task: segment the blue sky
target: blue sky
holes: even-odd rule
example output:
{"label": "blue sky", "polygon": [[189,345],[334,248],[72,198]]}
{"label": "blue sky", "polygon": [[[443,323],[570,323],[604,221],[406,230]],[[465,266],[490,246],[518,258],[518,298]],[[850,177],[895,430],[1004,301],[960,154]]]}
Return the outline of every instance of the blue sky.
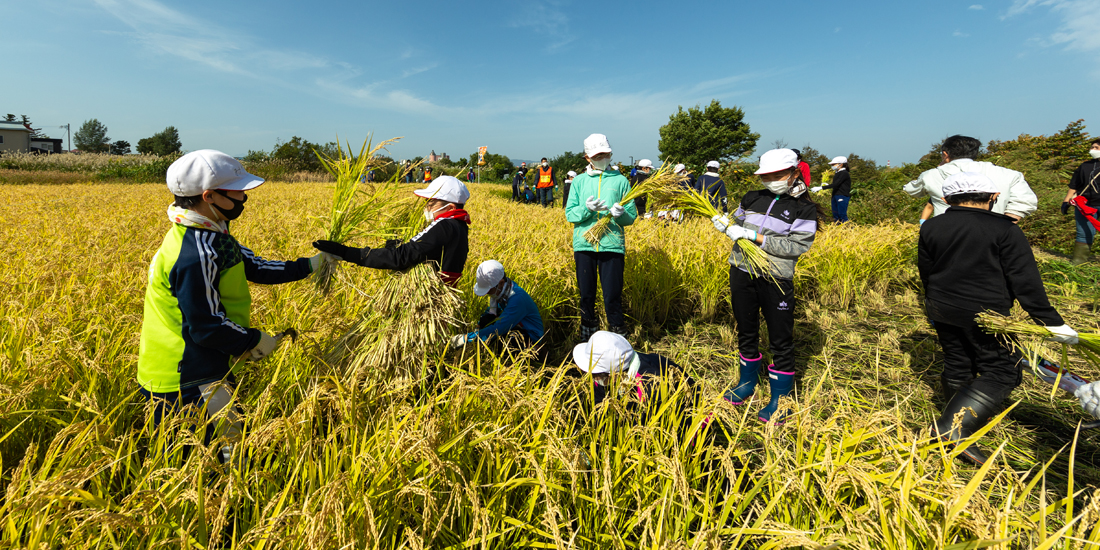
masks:
{"label": "blue sky", "polygon": [[110,138],[136,142],[172,124],[179,129],[185,149],[216,148],[238,156],[296,135],[319,143],[341,137],[359,143],[372,130],[377,138],[405,137],[389,151],[400,159],[435,151],[463,157],[482,145],[513,158],[532,159],[580,149],[584,137],[593,132],[607,133],[619,161],[658,157],[658,129],[679,106],[705,105],[712,99],[743,108],[753,130],[761,134],[758,154],[780,139],[795,147],[809,143],[829,156],[853,153],[891,164],[915,160],[946,134],[963,133],[985,140],[1054,132],[1080,117],[1094,124],[1100,75],[1100,0],[1044,0],[885,2],[660,2],[638,1],[324,2],[192,0],[66,0],[59,2],[5,2],[1,5],[4,84],[0,111],[28,115],[51,136],[64,137],[58,125],[97,118],[108,126]]}

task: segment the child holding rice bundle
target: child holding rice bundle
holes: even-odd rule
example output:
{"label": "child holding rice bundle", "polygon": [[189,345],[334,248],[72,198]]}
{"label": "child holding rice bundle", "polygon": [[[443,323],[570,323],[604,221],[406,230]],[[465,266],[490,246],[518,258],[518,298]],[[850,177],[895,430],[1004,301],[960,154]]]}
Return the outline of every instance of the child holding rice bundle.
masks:
{"label": "child holding rice bundle", "polygon": [[363,267],[403,271],[427,261],[432,262],[440,272],[443,281],[449,285],[455,286],[462,273],[468,254],[468,228],[472,220],[463,207],[470,196],[465,184],[453,176],[439,176],[427,188],[414,191],[415,195],[427,200],[423,214],[430,225],[404,244],[389,243],[383,248],[360,248],[350,247],[328,240],[313,241],[314,248]]}
{"label": "child holding rice bundle", "polygon": [[[625,319],[622,307],[622,294],[625,266],[625,242],[623,228],[633,223],[638,214],[633,201],[620,202],[630,189],[628,179],[616,170],[609,168],[612,150],[606,137],[601,134],[593,134],[584,140],[585,155],[590,164],[584,173],[577,176],[572,183],[566,208],[566,219],[574,225],[573,244],[581,311],[581,340],[586,341],[600,328],[595,308],[597,278],[603,292],[605,310],[610,331],[625,335]],[[608,216],[612,219],[607,231],[596,243],[589,243],[584,234],[602,218]]]}
{"label": "child holding rice bundle", "polygon": [[[769,347],[774,362],[767,369],[772,399],[759,413],[759,420],[769,422],[777,412],[779,399],[790,394],[794,385],[794,269],[799,257],[809,250],[814,240],[822,210],[809,196],[798,169],[797,155],[791,149],[774,149],[761,156],[759,174],[766,188],[746,193],[734,214],[740,225],[732,224],[727,216],[712,217],[715,229],[736,241],[729,259],[731,299],[737,327],[740,358],[740,377],[733,389],[727,391],[725,398],[734,405],[741,405],[753,396],[763,358],[759,350],[759,321],[761,312],[768,327]],[[770,277],[756,276],[741,247],[759,246],[769,257]],[[778,419],[787,415],[782,411]]]}
{"label": "child holding rice bundle", "polygon": [[[921,226],[918,247],[918,267],[925,292],[926,314],[933,323],[944,352],[944,368],[941,378],[947,404],[933,428],[933,434],[952,442],[967,438],[980,429],[996,414],[1001,404],[1022,380],[1021,354],[996,336],[983,331],[974,318],[987,310],[1007,316],[1015,300],[1037,322],[1047,326],[1054,341],[1070,344],[1078,342],[1077,333],[1067,325],[1049,301],[1029,243],[1013,217],[990,211],[1001,196],[1000,188],[990,177],[978,172],[960,172],[946,177],[942,189],[943,197],[950,206],[943,215],[932,218]],[[975,445],[964,449],[961,456],[980,465],[988,459]],[[953,419],[962,412],[960,424]]]}
{"label": "child holding rice bundle", "polygon": [[487,341],[494,337],[514,336],[523,346],[530,347],[537,345],[542,339],[544,332],[542,319],[536,304],[527,292],[506,275],[504,267],[498,260],[486,260],[478,266],[475,277],[474,293],[478,296],[489,296],[489,306],[482,315],[479,321],[479,330],[453,336],[451,342],[452,347],[460,347],[477,339]]}

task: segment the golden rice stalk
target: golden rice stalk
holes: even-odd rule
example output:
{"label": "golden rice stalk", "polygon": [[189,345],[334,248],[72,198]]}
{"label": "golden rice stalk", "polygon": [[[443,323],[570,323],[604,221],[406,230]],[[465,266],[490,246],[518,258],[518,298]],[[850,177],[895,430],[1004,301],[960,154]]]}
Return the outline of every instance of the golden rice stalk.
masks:
{"label": "golden rice stalk", "polygon": [[[650,193],[661,195],[668,194],[680,187],[680,183],[687,179],[687,176],[676,174],[672,171],[673,163],[666,161],[658,170],[643,181],[633,186],[621,199],[618,203],[623,205],[637,198]],[[585,232],[583,236],[588,243],[595,245],[608,233],[612,217],[608,215],[602,217]]]}
{"label": "golden rice stalk", "polygon": [[[990,310],[977,315],[976,321],[987,333],[1008,336],[1036,336],[1044,338],[1052,337],[1053,333],[1045,326],[1001,315]],[[1076,347],[1084,350],[1090,359],[1100,355],[1100,334],[1079,332]]]}
{"label": "golden rice stalk", "polygon": [[[367,222],[378,219],[389,205],[392,195],[389,191],[397,182],[401,174],[399,169],[389,182],[362,182],[363,176],[371,167],[379,167],[389,163],[375,158],[377,153],[400,138],[390,139],[372,147],[372,136],[368,136],[358,155],[354,155],[349,142],[347,151],[338,147],[338,154],[333,158],[314,150],[323,166],[335,179],[332,205],[326,219],[328,223],[327,240],[342,243],[369,234],[364,226]],[[331,282],[337,268],[338,263],[325,263],[314,276],[317,289],[326,294],[331,289]]]}

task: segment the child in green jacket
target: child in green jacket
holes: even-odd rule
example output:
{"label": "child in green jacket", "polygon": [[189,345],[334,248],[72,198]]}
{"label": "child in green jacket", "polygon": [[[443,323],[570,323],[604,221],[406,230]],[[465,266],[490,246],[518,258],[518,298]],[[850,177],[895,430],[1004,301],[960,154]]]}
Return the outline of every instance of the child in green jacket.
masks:
{"label": "child in green jacket", "polygon": [[[573,245],[580,299],[581,319],[580,341],[587,341],[600,328],[595,309],[597,277],[603,292],[605,309],[610,331],[620,334],[626,334],[625,321],[622,308],[622,292],[625,263],[625,240],[623,228],[633,223],[638,215],[633,200],[621,205],[622,197],[631,189],[627,178],[617,171],[609,169],[612,150],[606,137],[601,134],[593,134],[584,140],[585,155],[590,164],[584,173],[577,176],[570,187],[566,213],[567,220],[574,224]],[[588,243],[583,234],[601,218],[608,216],[612,218],[607,234],[595,245]]]}

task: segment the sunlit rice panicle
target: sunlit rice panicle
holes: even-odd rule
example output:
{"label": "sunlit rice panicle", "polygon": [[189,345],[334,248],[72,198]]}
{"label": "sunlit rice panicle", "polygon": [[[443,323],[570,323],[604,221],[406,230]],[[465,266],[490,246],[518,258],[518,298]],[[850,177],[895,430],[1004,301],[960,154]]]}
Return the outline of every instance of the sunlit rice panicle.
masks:
{"label": "sunlit rice panicle", "polygon": [[[662,196],[679,187],[681,183],[686,180],[688,176],[676,174],[672,171],[673,163],[666,161],[657,171],[641,182],[631,186],[630,190],[622,197],[619,203],[624,205],[642,196],[650,194]],[[588,243],[595,245],[608,233],[612,219],[610,215],[601,214],[601,218],[585,232],[583,236]]]}

